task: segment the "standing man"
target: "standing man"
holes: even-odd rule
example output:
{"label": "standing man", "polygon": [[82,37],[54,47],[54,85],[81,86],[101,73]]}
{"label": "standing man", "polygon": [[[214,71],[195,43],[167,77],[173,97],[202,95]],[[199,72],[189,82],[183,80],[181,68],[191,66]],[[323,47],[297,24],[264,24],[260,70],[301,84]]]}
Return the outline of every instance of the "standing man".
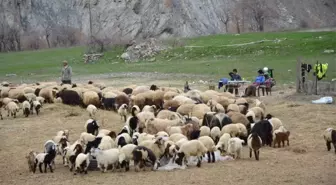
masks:
{"label": "standing man", "polygon": [[63,62],[62,74],[61,81],[62,79],[62,84],[71,84],[72,70],[73,69],[69,66],[67,61],[66,60],[64,61]]}

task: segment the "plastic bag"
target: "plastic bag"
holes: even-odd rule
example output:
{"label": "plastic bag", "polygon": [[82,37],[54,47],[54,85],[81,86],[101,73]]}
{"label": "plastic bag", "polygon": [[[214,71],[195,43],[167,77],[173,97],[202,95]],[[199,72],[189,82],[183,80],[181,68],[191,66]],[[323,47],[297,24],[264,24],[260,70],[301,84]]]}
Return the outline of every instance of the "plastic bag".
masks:
{"label": "plastic bag", "polygon": [[333,98],[328,96],[329,97],[323,97],[317,100],[313,100],[312,103],[315,104],[329,104],[333,103]]}

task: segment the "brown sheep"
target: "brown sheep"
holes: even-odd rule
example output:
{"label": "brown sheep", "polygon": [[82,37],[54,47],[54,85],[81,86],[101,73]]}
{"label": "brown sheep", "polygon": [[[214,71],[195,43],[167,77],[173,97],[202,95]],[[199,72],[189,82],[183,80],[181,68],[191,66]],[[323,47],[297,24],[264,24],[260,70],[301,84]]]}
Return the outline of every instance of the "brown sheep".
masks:
{"label": "brown sheep", "polygon": [[247,119],[245,115],[244,115],[239,112],[233,112],[231,111],[226,114],[231,118],[233,124],[234,123],[241,123],[245,125],[246,127],[249,123],[249,120]]}
{"label": "brown sheep", "polygon": [[289,146],[289,138],[290,132],[288,131],[286,132],[281,132],[275,133],[275,138],[273,146],[275,148],[276,143],[277,143],[279,148],[281,147],[281,142],[284,148],[285,145],[285,141],[287,141],[287,146]]}
{"label": "brown sheep", "polygon": [[123,104],[129,105],[130,101],[129,97],[123,94],[119,94],[121,95],[117,95],[115,98],[115,104],[117,104],[117,108],[116,106],[117,109]]}

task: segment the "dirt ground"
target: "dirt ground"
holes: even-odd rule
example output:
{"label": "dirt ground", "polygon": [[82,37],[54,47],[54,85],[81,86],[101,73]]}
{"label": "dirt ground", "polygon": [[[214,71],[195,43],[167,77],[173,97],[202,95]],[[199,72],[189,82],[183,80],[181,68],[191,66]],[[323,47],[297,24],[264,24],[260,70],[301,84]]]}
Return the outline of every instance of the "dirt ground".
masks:
{"label": "dirt ground", "polygon": [[[80,175],[74,176],[67,167],[63,167],[60,155],[56,159],[56,169],[54,173],[41,174],[38,172],[34,175],[28,172],[28,168],[25,157],[26,153],[31,149],[38,151],[43,151],[43,146],[46,141],[53,138],[57,131],[64,129],[70,129],[70,141],[78,139],[80,133],[84,131],[84,123],[89,117],[86,111],[78,107],[72,107],[59,104],[50,104],[43,106],[40,116],[32,115],[25,119],[21,111],[16,119],[5,117],[0,122],[0,184],[9,185],[37,184],[60,185],[79,184],[83,185],[96,184],[121,184],[128,185],[157,184],[164,183],[165,185],[188,184],[204,185],[209,184],[215,185],[219,184],[252,185],[274,184],[289,185],[336,185],[336,155],[333,150],[328,153],[322,135],[323,130],[329,127],[336,127],[336,105],[314,105],[309,102],[316,97],[307,97],[292,95],[292,91],[286,91],[282,93],[274,92],[272,96],[262,97],[267,106],[267,112],[279,117],[291,132],[289,147],[281,148],[275,148],[265,147],[261,149],[260,162],[250,157],[246,146],[243,151],[242,160],[224,161],[211,164],[203,163],[201,168],[193,167],[183,170],[147,172],[136,173],[132,168],[130,172],[110,172],[103,174],[98,171],[89,171],[88,175]],[[120,130],[123,124],[119,116],[112,112],[100,111],[98,115],[98,121],[105,119],[104,128],[114,130]],[[154,83],[161,85],[183,86],[183,82],[163,81],[143,81],[143,84]],[[112,86],[117,86],[125,83],[115,81]]]}

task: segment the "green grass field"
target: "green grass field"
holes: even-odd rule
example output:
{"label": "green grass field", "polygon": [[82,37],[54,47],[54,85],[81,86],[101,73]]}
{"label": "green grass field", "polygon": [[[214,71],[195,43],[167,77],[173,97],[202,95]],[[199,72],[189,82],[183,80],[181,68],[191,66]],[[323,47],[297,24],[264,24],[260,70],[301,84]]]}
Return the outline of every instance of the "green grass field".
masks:
{"label": "green grass field", "polygon": [[[128,72],[150,72],[173,73],[183,73],[207,75],[212,79],[217,80],[222,77],[227,77],[229,72],[235,67],[243,77],[248,80],[253,80],[256,74],[258,68],[266,66],[274,69],[274,76],[278,82],[283,83],[295,82],[295,70],[297,57],[303,57],[305,62],[313,64],[317,61],[329,64],[326,80],[336,78],[336,32],[282,32],[278,33],[250,33],[238,35],[216,35],[185,39],[179,39],[184,43],[184,47],[175,47],[158,55],[155,62],[151,62],[125,63],[116,56],[123,54],[120,48],[112,49],[105,53],[105,57],[96,63],[86,64],[83,63],[82,56],[85,49],[84,47],[50,49],[46,50],[5,53],[0,54],[0,80],[14,81],[27,79],[46,80],[58,77],[60,74],[62,60],[68,60],[73,68],[74,76],[83,76],[87,74],[94,74]],[[282,40],[278,42],[267,41],[260,43],[241,46],[226,46],[224,45],[238,44],[264,40],[274,40],[277,39]],[[334,53],[323,53],[326,49],[335,51]],[[6,77],[6,74],[16,74],[16,77]],[[186,46],[196,46],[194,47],[185,47]]]}

